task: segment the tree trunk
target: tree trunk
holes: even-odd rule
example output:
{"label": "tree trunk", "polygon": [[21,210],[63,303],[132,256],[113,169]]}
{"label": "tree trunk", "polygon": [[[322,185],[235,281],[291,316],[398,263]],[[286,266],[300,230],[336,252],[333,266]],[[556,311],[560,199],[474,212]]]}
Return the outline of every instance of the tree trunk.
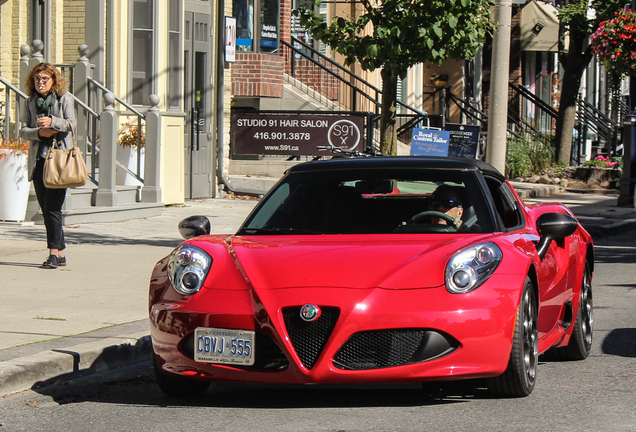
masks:
{"label": "tree trunk", "polygon": [[585,69],[591,60],[592,56],[590,48],[583,50],[583,44],[587,37],[579,33],[570,33],[569,51],[566,57],[566,61],[563,65],[564,71],[562,79],[562,84],[560,104],[556,124],[555,138],[556,144],[556,161],[570,165],[571,161],[571,157],[573,134],[573,129],[575,125],[576,111],[576,104],[581,83],[582,76]]}
{"label": "tree trunk", "polygon": [[382,82],[382,96],[380,126],[380,149],[383,154],[392,155],[397,155],[397,149],[396,111],[397,85],[398,76],[396,70],[390,65],[385,65],[381,72]]}

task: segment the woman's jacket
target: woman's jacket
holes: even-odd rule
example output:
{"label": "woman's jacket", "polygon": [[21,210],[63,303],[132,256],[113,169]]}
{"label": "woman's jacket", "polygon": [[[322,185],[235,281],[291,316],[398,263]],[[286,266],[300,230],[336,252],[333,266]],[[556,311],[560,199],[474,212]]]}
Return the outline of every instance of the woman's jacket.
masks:
{"label": "woman's jacket", "polygon": [[[74,145],[71,129],[71,123],[74,130],[76,126],[76,122],[74,106],[74,97],[70,92],[66,92],[61,96],[59,96],[53,109],[51,117],[52,121],[51,126],[59,131],[53,138],[58,142],[58,148],[67,149],[71,149]],[[32,97],[28,100],[25,108],[22,113],[21,122],[21,138],[31,141],[28,156],[28,180],[32,181],[33,171],[39,150],[40,137],[38,135],[39,127],[37,127],[36,101],[37,95]]]}

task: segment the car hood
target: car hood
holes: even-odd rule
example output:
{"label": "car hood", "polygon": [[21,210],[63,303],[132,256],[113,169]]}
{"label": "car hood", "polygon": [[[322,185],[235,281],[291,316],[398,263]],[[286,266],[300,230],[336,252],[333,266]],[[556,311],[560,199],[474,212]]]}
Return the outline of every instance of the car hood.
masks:
{"label": "car hood", "polygon": [[229,239],[229,246],[244,274],[255,289],[272,289],[296,287],[329,287],[406,289],[436,287],[443,285],[445,266],[451,256],[468,245],[490,236],[481,234],[451,235],[444,234],[420,236],[382,235],[365,235],[363,239],[358,236],[338,235],[291,237],[287,236],[234,236]]}

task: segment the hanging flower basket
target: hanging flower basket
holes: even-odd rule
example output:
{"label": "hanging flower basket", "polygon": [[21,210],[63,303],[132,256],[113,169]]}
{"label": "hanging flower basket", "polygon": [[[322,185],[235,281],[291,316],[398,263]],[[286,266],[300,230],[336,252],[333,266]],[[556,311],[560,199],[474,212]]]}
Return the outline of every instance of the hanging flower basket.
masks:
{"label": "hanging flower basket", "polygon": [[608,71],[616,75],[621,76],[636,75],[636,14],[630,10],[615,12],[615,17],[608,21],[601,22],[598,29],[592,34],[591,39],[592,50],[599,58]]}
{"label": "hanging flower basket", "polygon": [[13,140],[5,139],[0,144],[0,221],[25,221],[30,185],[28,178],[27,155],[29,145],[29,141],[19,140]]}

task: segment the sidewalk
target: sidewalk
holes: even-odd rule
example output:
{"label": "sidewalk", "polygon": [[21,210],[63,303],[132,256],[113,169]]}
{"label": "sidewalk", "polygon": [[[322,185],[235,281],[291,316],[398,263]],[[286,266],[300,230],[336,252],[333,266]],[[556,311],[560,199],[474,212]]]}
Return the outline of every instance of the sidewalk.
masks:
{"label": "sidewalk", "polygon": [[[177,230],[178,221],[195,213],[209,216],[213,233],[233,233],[256,204],[256,200],[225,199],[190,200],[182,207],[165,207],[159,217],[115,223],[95,223],[66,227],[68,266],[53,271],[38,268],[47,256],[44,226],[0,223],[0,267],[2,271],[0,282],[0,317],[0,396],[28,389],[43,383],[63,380],[74,374],[100,372],[134,362],[147,360],[151,349],[147,316],[147,297],[149,278],[153,265],[182,241]],[[522,198],[529,203],[544,201],[558,201],[568,205],[596,239],[636,227],[636,211],[632,208],[616,208],[617,196],[562,193],[554,186],[513,183]]]}

